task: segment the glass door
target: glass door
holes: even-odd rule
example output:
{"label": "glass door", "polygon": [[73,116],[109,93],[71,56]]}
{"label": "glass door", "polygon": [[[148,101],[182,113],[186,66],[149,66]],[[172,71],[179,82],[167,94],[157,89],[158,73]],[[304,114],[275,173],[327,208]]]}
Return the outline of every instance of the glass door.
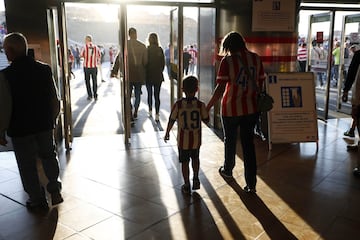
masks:
{"label": "glass door", "polygon": [[[212,92],[215,87],[215,80],[216,76],[215,69],[215,57],[217,54],[217,49],[215,45],[216,33],[216,9],[209,7],[200,7],[198,15],[198,33],[199,33],[197,49],[198,55],[197,63],[198,69],[197,73],[199,78],[201,91],[199,92],[199,96],[202,101],[207,102],[211,99]],[[215,120],[212,116],[211,121]],[[210,124],[215,125],[212,121]]]}
{"label": "glass door", "polygon": [[52,56],[52,64],[53,74],[56,82],[57,82],[61,97],[62,103],[62,113],[60,117],[59,124],[63,124],[62,132],[65,142],[65,147],[67,151],[71,150],[71,146],[73,139],[73,130],[72,115],[71,104],[69,76],[68,68],[63,66],[68,66],[67,49],[68,49],[67,42],[66,23],[66,19],[64,3],[60,3],[57,7],[57,9],[50,9],[47,11],[47,15],[49,30],[49,38],[52,44],[50,44]]}
{"label": "glass door", "polygon": [[125,5],[121,5],[119,9],[119,16],[118,14],[119,22],[119,51],[118,55],[120,78],[121,107],[123,128],[124,128],[124,140],[125,144],[129,144],[129,140],[131,136],[131,93],[129,83],[128,67],[127,54],[128,54],[127,47],[127,9]]}
{"label": "glass door", "polygon": [[333,13],[329,12],[310,15],[309,24],[308,42],[310,46],[309,51],[309,67],[310,71],[314,72],[316,91],[316,102],[318,114],[318,118],[326,120],[328,118],[329,104],[329,100],[334,101],[333,105],[336,105],[336,91],[337,87],[331,81],[331,66],[333,42],[332,40],[333,26]]}
{"label": "glass door", "polygon": [[178,7],[175,7],[174,9],[170,11],[170,41],[169,45],[170,53],[170,106],[172,106],[178,98],[178,84],[180,78],[180,73],[179,68],[180,70],[179,62],[180,64],[179,56],[179,52],[183,52],[179,50],[179,40],[178,42],[179,36],[179,11]]}
{"label": "glass door", "polygon": [[[359,35],[360,27],[360,14],[353,14],[351,15],[346,15],[343,17],[342,36],[341,43],[342,41],[341,48],[341,57],[340,62],[341,68],[341,72],[340,76],[343,83],[346,79],[347,73],[354,51],[359,48],[360,39]],[[350,101],[345,103],[341,101],[340,96],[339,99],[339,111],[347,114],[351,114],[351,105]],[[352,94],[350,90],[349,95],[350,100]],[[341,94],[341,90],[343,86],[341,86],[339,97]]]}

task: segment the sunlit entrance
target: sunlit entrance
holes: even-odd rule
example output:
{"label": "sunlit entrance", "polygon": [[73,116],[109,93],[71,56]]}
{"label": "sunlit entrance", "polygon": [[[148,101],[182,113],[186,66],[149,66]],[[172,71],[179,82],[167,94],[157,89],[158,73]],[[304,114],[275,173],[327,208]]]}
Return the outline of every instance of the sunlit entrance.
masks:
{"label": "sunlit entrance", "polygon": [[[213,76],[211,57],[214,50],[213,44],[215,37],[215,9],[211,7],[200,7],[177,5],[165,6],[118,4],[107,4],[63,3],[62,8],[63,13],[59,19],[59,32],[64,31],[64,49],[69,50],[63,53],[64,59],[64,66],[72,66],[62,71],[66,80],[62,81],[63,87],[63,94],[67,93],[68,98],[64,98],[64,112],[69,113],[65,117],[67,122],[71,122],[66,131],[69,136],[69,142],[74,137],[89,135],[114,134],[124,134],[125,142],[129,143],[131,133],[164,130],[172,103],[182,96],[180,79],[187,74],[192,74],[199,77],[200,85],[208,90],[212,88]],[[129,102],[133,96],[129,90],[127,78],[127,58],[128,54],[127,45],[127,31],[131,26],[137,29],[138,40],[146,44],[148,34],[154,32],[158,34],[161,46],[164,52],[169,50],[170,60],[163,73],[165,80],[162,85],[160,121],[156,122],[148,113],[146,87],[142,87],[140,110],[137,119],[133,125],[130,120],[132,114]],[[103,55],[101,63],[98,69],[98,101],[87,101],[82,64],[82,58],[78,59],[79,52],[84,45],[84,37],[89,34],[93,36],[93,41],[102,51]],[[120,69],[116,78],[109,76],[117,54],[122,58]],[[183,53],[192,51],[191,59],[184,63]],[[69,65],[70,53],[74,56],[73,62]],[[206,27],[201,31],[200,24]],[[202,56],[201,52],[207,53]],[[59,38],[55,37],[55,41]]]}

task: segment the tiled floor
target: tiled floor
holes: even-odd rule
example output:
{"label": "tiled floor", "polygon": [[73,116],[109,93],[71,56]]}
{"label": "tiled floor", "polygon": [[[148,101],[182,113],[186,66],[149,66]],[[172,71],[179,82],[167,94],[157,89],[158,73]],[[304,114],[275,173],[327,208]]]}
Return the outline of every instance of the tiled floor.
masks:
{"label": "tiled floor", "polygon": [[[250,195],[243,192],[244,180],[241,154],[238,156],[234,182],[228,184],[218,175],[218,167],[222,164],[223,154],[223,143],[212,130],[204,126],[203,133],[204,142],[200,152],[201,164],[201,189],[188,196],[184,196],[179,189],[182,183],[181,170],[177,158],[177,150],[174,130],[170,142],[164,143],[161,128],[165,128],[167,112],[162,112],[160,128],[146,114],[143,102],[143,108],[138,121],[142,123],[132,135],[129,146],[125,146],[123,135],[109,132],[105,134],[89,133],[75,138],[70,154],[64,151],[63,146],[59,146],[59,152],[63,189],[64,203],[50,209],[49,214],[41,215],[30,213],[24,206],[26,199],[19,177],[13,152],[0,152],[0,239],[12,240],[25,239],[36,240],[59,239],[76,240],[97,239],[281,239],[358,239],[360,222],[360,180],[351,174],[357,160],[357,152],[346,152],[346,144],[355,141],[343,138],[342,134],[349,127],[350,119],[331,119],[327,123],[318,121],[319,142],[318,149],[315,143],[284,144],[274,144],[271,152],[268,151],[267,143],[255,138],[258,161],[258,178],[257,195]],[[92,109],[96,114],[103,101],[100,97]],[[89,114],[88,118],[90,122],[94,115]]]}

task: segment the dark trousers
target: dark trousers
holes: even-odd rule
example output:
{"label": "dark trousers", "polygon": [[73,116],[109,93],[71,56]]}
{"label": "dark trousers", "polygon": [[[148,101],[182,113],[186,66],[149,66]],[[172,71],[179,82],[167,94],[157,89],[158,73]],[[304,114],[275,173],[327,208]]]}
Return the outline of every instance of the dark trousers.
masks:
{"label": "dark trousers", "polygon": [[160,97],[161,81],[160,84],[156,84],[146,83],[146,85],[148,96],[147,98],[148,102],[149,109],[152,109],[152,97],[154,93],[155,105],[155,110],[157,115],[159,113],[160,103]]}
{"label": "dark trousers", "polygon": [[237,138],[239,129],[240,138],[243,154],[243,158],[245,174],[245,179],[247,186],[251,188],[255,188],[257,182],[256,177],[257,168],[256,159],[255,148],[253,140],[254,136],[254,129],[258,114],[247,115],[234,117],[222,117],[222,121],[224,134],[225,156],[224,165],[224,169],[227,174],[232,175],[232,171],[235,166],[236,148]]}
{"label": "dark trousers", "polygon": [[306,61],[298,61],[299,65],[299,72],[306,72]]}
{"label": "dark trousers", "polygon": [[[140,104],[141,99],[141,95],[142,91],[141,90],[142,84],[139,82],[130,82],[130,95],[134,89],[135,100],[134,101],[134,106],[136,113],[138,109]],[[131,107],[132,109],[132,105],[131,103]]]}
{"label": "dark trousers", "polygon": [[61,184],[59,180],[59,168],[57,155],[55,142],[53,136],[53,130],[43,132],[34,134],[23,137],[12,137],[12,141],[16,158],[19,171],[24,189],[28,194],[32,201],[41,201],[46,198],[43,189],[40,183],[37,165],[37,159],[40,158],[44,172],[49,181],[47,185],[47,189],[49,193],[59,192],[61,188]]}
{"label": "dark trousers", "polygon": [[[84,70],[85,80],[88,97],[97,97],[97,68],[84,68]],[[91,89],[90,78],[92,79],[92,87]]]}

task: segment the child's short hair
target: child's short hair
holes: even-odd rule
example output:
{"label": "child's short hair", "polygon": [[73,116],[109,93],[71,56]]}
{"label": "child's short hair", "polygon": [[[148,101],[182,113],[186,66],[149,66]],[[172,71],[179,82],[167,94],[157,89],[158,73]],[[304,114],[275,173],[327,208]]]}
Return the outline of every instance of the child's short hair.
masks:
{"label": "child's short hair", "polygon": [[197,91],[198,89],[198,79],[194,76],[188,76],[183,79],[183,88],[184,92],[193,93]]}

